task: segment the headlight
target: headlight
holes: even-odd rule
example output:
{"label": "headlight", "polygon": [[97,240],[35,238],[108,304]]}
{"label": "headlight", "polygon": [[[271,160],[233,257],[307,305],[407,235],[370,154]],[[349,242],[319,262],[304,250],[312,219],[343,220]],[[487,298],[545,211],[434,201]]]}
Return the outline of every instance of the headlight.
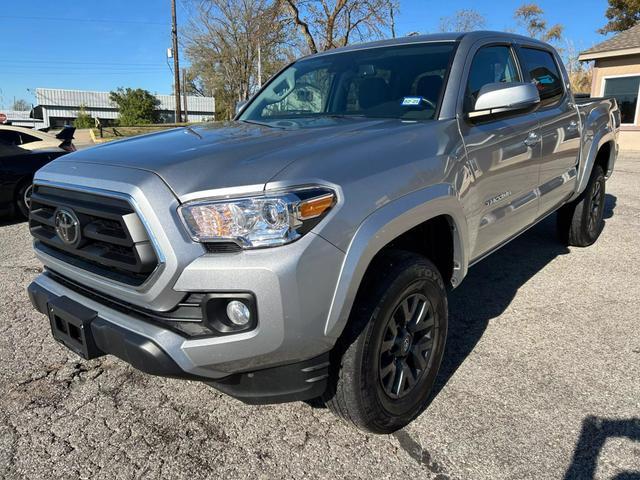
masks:
{"label": "headlight", "polygon": [[189,203],[179,207],[179,212],[192,238],[196,241],[205,243],[210,242],[232,241],[246,248],[254,248],[280,245],[292,242],[314,227],[333,206],[336,200],[335,192],[326,188],[314,187],[278,194],[223,200],[215,200]]}

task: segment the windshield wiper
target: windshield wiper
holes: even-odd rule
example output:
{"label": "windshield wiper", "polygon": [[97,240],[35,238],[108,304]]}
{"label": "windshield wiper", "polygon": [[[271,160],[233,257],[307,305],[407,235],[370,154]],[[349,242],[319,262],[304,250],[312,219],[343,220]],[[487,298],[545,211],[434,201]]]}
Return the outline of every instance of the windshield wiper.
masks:
{"label": "windshield wiper", "polygon": [[318,116],[322,117],[335,118],[341,119],[350,118],[366,118],[366,116],[361,114],[321,114]]}
{"label": "windshield wiper", "polygon": [[260,126],[274,127],[273,126],[267,123],[255,121],[256,120],[248,120],[244,119],[239,121]]}

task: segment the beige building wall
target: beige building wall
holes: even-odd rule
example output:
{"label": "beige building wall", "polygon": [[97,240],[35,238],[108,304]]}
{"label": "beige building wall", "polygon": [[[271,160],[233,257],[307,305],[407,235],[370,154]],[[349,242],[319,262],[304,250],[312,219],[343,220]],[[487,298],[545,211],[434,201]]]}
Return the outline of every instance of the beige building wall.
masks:
{"label": "beige building wall", "polygon": [[640,75],[640,55],[629,55],[631,56],[618,57],[603,59],[596,59],[593,71],[593,77],[591,95],[597,97],[602,95],[603,81],[604,77],[613,76],[630,75],[635,74]]}
{"label": "beige building wall", "polygon": [[[604,77],[630,75],[640,75],[640,55],[629,55],[629,56],[600,59],[595,60],[591,93],[591,96],[600,97],[603,92]],[[639,115],[634,126],[626,125],[622,126],[619,141],[620,148],[623,150],[640,150],[640,115]]]}
{"label": "beige building wall", "polygon": [[626,130],[622,130],[619,135],[618,142],[621,151],[640,151],[640,131]]}

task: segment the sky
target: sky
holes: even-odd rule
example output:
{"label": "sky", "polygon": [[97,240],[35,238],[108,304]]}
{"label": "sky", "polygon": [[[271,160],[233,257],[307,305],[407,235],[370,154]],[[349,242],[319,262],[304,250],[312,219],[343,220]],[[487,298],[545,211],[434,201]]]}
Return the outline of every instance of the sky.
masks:
{"label": "sky", "polygon": [[[71,0],[3,0],[0,12],[0,110],[11,108],[14,98],[35,102],[34,91],[36,87],[109,91],[121,86],[146,89],[157,94],[171,94],[172,74],[165,55],[171,44],[170,29],[170,0],[111,0],[107,2]],[[492,0],[488,1],[455,0],[400,0],[400,11],[396,16],[398,36],[417,31],[422,33],[437,32],[441,17],[449,16],[461,9],[475,9],[487,19],[487,30],[512,30],[517,28],[512,12],[525,1]],[[549,24],[562,23],[565,27],[565,38],[578,50],[584,50],[606,38],[595,31],[605,24],[606,0],[584,0],[580,1],[540,0],[538,4],[544,11]],[[178,0],[178,31],[188,20],[187,0]]]}

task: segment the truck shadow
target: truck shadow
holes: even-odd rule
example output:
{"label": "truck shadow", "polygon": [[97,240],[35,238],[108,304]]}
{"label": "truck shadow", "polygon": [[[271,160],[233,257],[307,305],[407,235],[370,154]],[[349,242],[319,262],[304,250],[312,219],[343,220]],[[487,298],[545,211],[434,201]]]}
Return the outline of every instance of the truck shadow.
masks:
{"label": "truck shadow", "polygon": [[[634,442],[640,442],[640,418],[620,419],[611,419],[589,416],[583,420],[581,433],[575,448],[572,461],[564,476],[564,480],[588,480],[595,479],[599,456],[607,440],[611,438],[621,438],[630,440]],[[640,480],[640,471],[626,471],[617,474],[613,479],[617,480]]]}
{"label": "truck shadow", "polygon": [[0,216],[0,227],[9,226],[27,222],[27,219],[15,215],[13,216],[8,215],[4,216]]}
{"label": "truck shadow", "polygon": [[[432,399],[436,397],[479,341],[491,320],[501,315],[508,307],[521,287],[555,258],[568,253],[568,248],[557,239],[555,226],[556,218],[555,213],[531,229],[470,269],[462,284],[449,294],[449,326],[445,353],[440,370],[433,389]],[[612,218],[617,201],[616,196],[606,194],[604,219]]]}
{"label": "truck shadow", "polygon": [[605,220],[611,218],[613,215],[613,213],[617,204],[617,197],[613,195],[609,194],[605,194],[605,201],[604,218]]}

